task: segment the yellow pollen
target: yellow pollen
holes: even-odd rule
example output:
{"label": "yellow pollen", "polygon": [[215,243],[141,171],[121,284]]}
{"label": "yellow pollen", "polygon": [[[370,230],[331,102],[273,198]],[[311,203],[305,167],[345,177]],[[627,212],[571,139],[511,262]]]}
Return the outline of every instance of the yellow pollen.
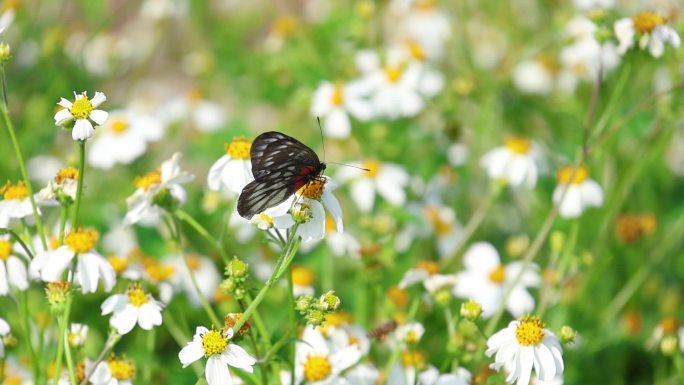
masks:
{"label": "yellow pollen", "polygon": [[123,118],[119,118],[114,120],[111,124],[111,129],[114,133],[119,134],[123,133],[128,130],[129,125],[128,121]]}
{"label": "yellow pollen", "polygon": [[664,24],[666,21],[665,17],[659,15],[652,12],[643,12],[638,14],[632,18],[634,29],[639,33],[643,34],[650,33],[656,26]]}
{"label": "yellow pollen", "polygon": [[424,61],[427,57],[427,56],[423,48],[420,44],[413,40],[409,40],[406,44],[408,49],[410,53],[413,58],[420,61]]}
{"label": "yellow pollen", "polygon": [[660,325],[663,331],[663,334],[672,334],[676,333],[679,327],[679,323],[676,318],[670,317],[663,319],[660,323]]}
{"label": "yellow pollen", "polygon": [[409,300],[409,296],[408,292],[404,289],[400,288],[397,286],[393,286],[388,289],[386,293],[387,296],[394,305],[399,308],[403,308],[407,306]]}
{"label": "yellow pollen", "polygon": [[331,374],[332,370],[332,366],[327,356],[325,355],[309,355],[304,365],[304,377],[307,382],[314,382],[321,381],[325,379]]}
{"label": "yellow pollen", "polygon": [[159,282],[168,280],[174,273],[175,269],[173,265],[159,263],[155,261],[150,261],[150,263],[146,263],[144,266],[145,271],[152,281]]}
{"label": "yellow pollen", "polygon": [[12,244],[10,241],[6,240],[0,240],[0,260],[7,260],[11,254],[12,248]]}
{"label": "yellow pollen", "polygon": [[84,95],[79,98],[75,100],[69,111],[76,119],[85,119],[89,116],[93,109],[93,107],[88,97]]}
{"label": "yellow pollen", "polygon": [[416,2],[414,6],[416,11],[430,11],[435,9],[436,7],[436,1],[434,0],[420,0]]}
{"label": "yellow pollen", "polygon": [[402,71],[400,68],[396,67],[387,67],[384,72],[388,82],[393,83],[395,83],[399,81],[402,75]]}
{"label": "yellow pollen", "polygon": [[644,235],[651,235],[655,233],[657,226],[657,219],[653,213],[648,212],[646,213],[642,213],[639,217],[640,226]]}
{"label": "yellow pollen", "polygon": [[127,296],[128,294],[129,301],[132,305],[136,307],[140,307],[145,304],[149,302],[146,294],[142,289],[140,285],[133,284],[128,287]]}
{"label": "yellow pollen", "polygon": [[406,351],[401,353],[401,359],[404,367],[409,367],[422,368],[426,362],[426,358],[425,354],[421,351]]}
{"label": "yellow pollen", "polygon": [[300,194],[306,197],[311,199],[320,200],[323,193],[326,180],[325,178],[316,178],[305,185],[299,190]]}
{"label": "yellow pollen", "polygon": [[336,85],[331,96],[331,103],[335,106],[340,106],[343,104],[344,100],[343,88],[339,85]]}
{"label": "yellow pollen", "polygon": [[544,330],[544,325],[538,317],[534,316],[527,316],[522,318],[521,318],[515,332],[518,343],[524,346],[534,346],[540,343],[543,339],[545,335]]}
{"label": "yellow pollen", "polygon": [[356,346],[360,345],[360,339],[355,336],[350,334],[348,337],[349,346],[350,345],[356,345]]}
{"label": "yellow pollen", "polygon": [[510,137],[505,140],[505,147],[513,153],[516,154],[524,155],[529,153],[531,148],[531,142],[527,139],[516,137]]}
{"label": "yellow pollen", "polygon": [[263,212],[258,214],[260,219],[267,223],[269,227],[272,227],[273,225],[273,218]]}
{"label": "yellow pollen", "polygon": [[99,234],[97,231],[90,229],[79,229],[70,232],[65,238],[65,243],[70,249],[76,253],[84,253],[92,250],[95,246],[99,238]]}
{"label": "yellow pollen", "polygon": [[78,179],[80,174],[78,169],[71,167],[67,167],[59,170],[54,178],[54,181],[59,184],[62,184],[65,180],[69,179],[70,180],[76,180]]}
{"label": "yellow pollen", "polygon": [[311,286],[315,279],[315,275],[312,269],[302,266],[292,266],[292,276],[293,284],[300,286]]}
{"label": "yellow pollen", "polygon": [[424,214],[428,221],[432,224],[435,234],[439,236],[444,236],[452,232],[454,228],[454,224],[444,219],[442,215],[440,215],[440,210],[436,207],[430,206],[424,207]]}
{"label": "yellow pollen", "polygon": [[433,261],[423,260],[417,262],[416,267],[417,269],[422,270],[426,272],[430,275],[434,275],[438,273],[439,273],[439,264]]}
{"label": "yellow pollen", "polygon": [[369,170],[366,174],[368,177],[373,178],[377,176],[379,172],[381,167],[381,163],[376,160],[372,159],[368,159],[362,162],[364,163],[360,166]]}
{"label": "yellow pollen", "polygon": [[21,385],[24,381],[21,377],[12,374],[8,374],[5,378],[3,384],[6,385]]}
{"label": "yellow pollen", "polygon": [[554,74],[560,71],[561,67],[558,61],[555,56],[549,55],[542,55],[537,58],[538,62],[549,72]]}
{"label": "yellow pollen", "polygon": [[287,36],[291,34],[296,30],[297,22],[295,18],[291,16],[279,16],[274,22],[272,26],[272,32],[276,35],[283,37]]}
{"label": "yellow pollen", "polygon": [[335,231],[336,229],[336,225],[334,219],[329,215],[326,216],[325,227],[326,233],[331,233]]}
{"label": "yellow pollen", "polygon": [[571,184],[578,185],[584,182],[588,177],[588,171],[586,167],[581,164],[576,170],[571,166],[566,166],[560,169],[557,174],[557,179],[560,184]]}
{"label": "yellow pollen", "polygon": [[190,269],[190,270],[194,271],[198,270],[201,264],[201,258],[196,255],[188,255],[186,259],[187,264]]}
{"label": "yellow pollen", "polygon": [[129,380],[134,379],[136,374],[136,370],[132,362],[133,361],[122,359],[118,360],[114,357],[111,357],[108,362],[108,365],[112,376],[118,380]]}
{"label": "yellow pollen", "polygon": [[498,284],[502,284],[505,280],[505,267],[502,265],[498,265],[497,267],[490,272],[489,277],[490,281],[491,281]]}
{"label": "yellow pollen", "polygon": [[340,311],[342,312],[330,313],[325,315],[325,326],[334,326],[336,327],[347,324],[351,324],[353,320],[351,315],[348,313]]}
{"label": "yellow pollen", "polygon": [[116,256],[109,256],[107,259],[110,264],[113,268],[116,273],[120,274],[127,269],[128,263],[127,259]]}
{"label": "yellow pollen", "polygon": [[58,248],[60,245],[59,239],[56,237],[51,237],[49,240],[49,246],[50,250],[54,250]]}
{"label": "yellow pollen", "polygon": [[410,344],[414,344],[418,342],[420,338],[419,338],[418,334],[414,331],[410,331],[406,334],[405,339],[405,341]]}
{"label": "yellow pollen", "polygon": [[157,170],[148,173],[143,176],[135,177],[134,184],[137,188],[141,188],[145,191],[149,191],[152,187],[161,183],[161,171],[157,169]]}
{"label": "yellow pollen", "polygon": [[199,89],[193,88],[195,89],[190,89],[186,94],[186,99],[191,103],[195,103],[201,101],[203,98],[203,94]]}
{"label": "yellow pollen", "polygon": [[8,181],[4,186],[0,187],[0,194],[2,194],[4,200],[20,200],[28,197],[28,191],[23,181],[20,181],[15,184],[12,184]]}
{"label": "yellow pollen", "polygon": [[250,158],[251,142],[246,139],[242,138],[234,138],[231,143],[224,146],[227,155],[234,159],[246,160]]}
{"label": "yellow pollen", "polygon": [[202,337],[202,348],[203,348],[205,357],[209,357],[213,355],[220,354],[225,351],[228,341],[220,330],[212,330],[205,333]]}

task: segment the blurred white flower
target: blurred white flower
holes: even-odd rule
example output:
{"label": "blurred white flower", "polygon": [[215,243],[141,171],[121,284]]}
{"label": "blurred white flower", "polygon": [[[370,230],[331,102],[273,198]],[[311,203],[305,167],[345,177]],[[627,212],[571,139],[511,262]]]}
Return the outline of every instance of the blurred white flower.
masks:
{"label": "blurred white flower", "polygon": [[82,347],[85,343],[88,335],[89,329],[88,325],[77,323],[70,323],[70,330],[68,335],[68,339],[69,345],[73,348]]}
{"label": "blurred white flower", "polygon": [[351,122],[348,114],[350,114],[360,121],[365,121],[373,117],[373,111],[369,102],[366,97],[372,90],[367,82],[357,80],[343,84],[334,84],[328,81],[322,82],[316,90],[312,98],[311,115],[322,119],[323,123],[323,132],[327,137],[336,138],[346,138],[350,136],[351,132]]}
{"label": "blurred white flower", "polygon": [[344,379],[352,385],[375,385],[378,383],[380,376],[380,371],[376,367],[369,363],[360,363],[345,372]]}
{"label": "blurred white flower", "polygon": [[315,280],[315,274],[313,270],[307,267],[299,265],[292,265],[292,275],[293,293],[294,297],[298,297],[307,295],[309,296],[313,296],[315,292],[313,285]]}
{"label": "blurred white flower", "polygon": [[[136,369],[132,360],[124,358],[117,359],[117,356],[111,356],[105,361],[101,362],[95,367],[89,380],[90,384],[95,385],[132,385],[136,374]],[[91,366],[90,362],[86,361],[86,371]]]}
{"label": "blurred white flower", "polygon": [[63,161],[55,157],[48,155],[39,155],[29,159],[27,163],[27,170],[31,179],[40,182],[40,184],[46,184],[53,179],[59,170],[65,167],[65,165]]}
{"label": "blurred white flower", "polygon": [[646,11],[638,14],[631,18],[624,18],[616,21],[614,25],[614,33],[619,42],[618,51],[620,54],[624,54],[633,47],[637,41],[640,49],[648,49],[651,55],[656,58],[662,56],[664,52],[665,44],[669,44],[675,49],[679,47],[681,43],[680,37],[676,30],[667,25],[667,18],[658,14]]}
{"label": "blurred white flower", "polygon": [[442,58],[446,44],[451,36],[451,31],[450,22],[445,12],[440,9],[436,6],[437,2],[426,0],[415,1],[415,3],[410,10],[399,27],[405,37],[416,44],[420,45],[425,57],[431,60],[436,60]]}
{"label": "blurred white flower", "polygon": [[524,267],[524,263],[520,261],[510,263],[506,266],[502,265],[497,250],[490,244],[486,242],[477,242],[470,246],[463,258],[465,270],[458,273],[458,280],[454,290],[454,295],[461,298],[473,300],[481,305],[484,318],[491,317],[501,305],[506,293],[510,292],[504,306],[513,316],[518,317],[533,310],[535,303],[527,288],[539,286],[541,280],[536,265],[532,264],[528,266],[515,286],[511,286]]}
{"label": "blurred white flower", "polygon": [[2,14],[0,14],[0,34],[2,34],[5,30],[7,28],[11,25],[13,21],[15,16],[15,12],[14,8],[9,8],[2,11]]}
{"label": "blurred white flower", "polygon": [[56,174],[54,178],[48,182],[45,188],[41,189],[37,195],[37,203],[41,205],[56,205],[62,203],[72,203],[75,201],[77,192],[79,175],[79,170],[72,167],[61,168]]}
{"label": "blurred white flower", "polygon": [[197,89],[189,91],[186,95],[174,98],[161,107],[162,111],[161,115],[170,123],[181,120],[188,120],[191,126],[203,132],[213,132],[224,126],[228,118],[224,108],[214,102],[207,100]]}
{"label": "blurred white flower", "polygon": [[215,292],[221,281],[221,275],[216,266],[210,258],[204,257],[197,255],[192,254],[184,256],[172,256],[169,260],[170,265],[174,267],[176,273],[172,275],[171,280],[174,286],[185,293],[189,301],[193,306],[198,307],[201,305],[201,301],[193,283],[190,274],[194,275],[196,281],[200,291],[209,301],[213,301],[215,296]]}
{"label": "blurred white flower", "polygon": [[505,140],[505,144],[486,153],[480,161],[481,166],[485,168],[490,179],[496,180],[501,179],[505,180],[509,186],[514,187],[524,186],[528,188],[533,188],[536,184],[538,172],[537,165],[541,156],[538,146],[529,140],[517,137],[510,137]]}
{"label": "blurred white flower", "polygon": [[77,141],[79,140],[84,141],[92,137],[94,133],[95,127],[102,125],[108,119],[108,113],[102,110],[96,109],[106,100],[106,96],[101,92],[96,92],[92,100],[88,98],[86,91],[81,94],[74,93],[74,103],[62,97],[58,105],[62,107],[54,116],[55,124],[63,127],[72,129],[72,138]]}
{"label": "blurred white flower", "polygon": [[564,367],[562,356],[562,348],[559,341],[553,333],[545,327],[538,317],[527,316],[515,321],[511,321],[508,326],[491,336],[488,340],[485,354],[490,357],[495,355],[495,362],[489,366],[498,371],[502,368],[507,372],[506,382],[510,384],[515,382],[519,385],[529,385],[533,368],[538,380],[551,381],[558,375],[563,373]]}
{"label": "blurred white flower", "polygon": [[[408,365],[395,365],[391,370],[388,384],[397,385],[467,385],[471,383],[471,375],[469,371],[461,367],[457,369],[456,373],[441,374],[437,368],[431,365],[427,365],[417,376],[415,383],[414,378],[416,375],[416,368],[426,366],[419,362],[408,362],[412,359],[406,359]],[[408,358],[410,355],[405,353],[404,356]]]}
{"label": "blurred white flower", "polygon": [[393,341],[402,345],[408,344],[413,345],[417,344],[425,333],[425,328],[421,323],[413,321],[415,322],[409,322],[399,326],[395,331],[393,335]]}
{"label": "blurred white flower", "polygon": [[[404,190],[409,182],[409,174],[402,166],[391,163],[383,163],[370,159],[363,162],[353,162],[349,164],[353,167],[341,167],[337,174],[337,178],[342,182],[350,181],[350,190],[352,198],[362,212],[370,212],[374,206],[376,193],[392,205],[399,206],[404,205],[406,198],[406,194]],[[360,170],[354,167],[358,167],[369,169],[368,172]]]}
{"label": "blurred white flower", "polygon": [[335,350],[326,341],[323,335],[316,329],[311,326],[306,326],[303,332],[301,339],[296,341],[295,350],[295,383],[299,384],[303,382],[319,385],[330,385],[339,383],[341,372],[349,368],[358,362],[361,357],[361,352],[357,346],[351,345]]}
{"label": "blurred white flower", "polygon": [[97,231],[86,229],[79,229],[68,233],[64,240],[65,244],[53,250],[39,252],[31,262],[30,267],[31,275],[35,275],[45,282],[58,281],[62,279],[62,274],[71,266],[73,258],[77,257],[76,272],[76,281],[80,284],[82,293],[93,293],[97,291],[99,280],[102,280],[105,291],[110,291],[116,282],[116,273],[109,262],[94,249],[99,237]]}
{"label": "blurred white flower", "polygon": [[558,206],[560,216],[564,218],[578,218],[588,207],[602,207],[604,198],[603,192],[599,184],[595,181],[589,178],[588,169],[584,166],[580,166],[576,169],[572,166],[565,166],[558,171],[557,176],[558,184],[554,190],[553,195],[553,203]]}
{"label": "blurred white flower", "polygon": [[128,211],[123,221],[124,225],[129,225],[137,223],[141,221],[145,224],[150,223],[156,223],[163,211],[162,207],[157,206],[154,202],[158,194],[169,194],[179,204],[185,203],[186,195],[185,189],[180,185],[194,179],[194,176],[185,171],[181,170],[179,163],[182,154],[176,152],[170,159],[163,162],[160,168],[136,179],[134,183],[137,188],[133,195],[127,198]]}
{"label": "blurred white flower", "polygon": [[209,189],[213,191],[218,191],[224,189],[233,194],[240,194],[243,188],[250,182],[254,180],[251,169],[252,167],[250,158],[251,142],[243,138],[233,138],[230,144],[225,144],[225,154],[214,163],[210,168],[207,180]]}
{"label": "blurred white flower", "polygon": [[[9,335],[10,331],[11,331],[10,326],[3,318],[0,318],[0,337],[4,337],[8,335]],[[0,338],[0,358],[4,358],[5,356],[5,351],[4,338]]]}
{"label": "blurred white flower", "polygon": [[100,127],[88,147],[87,160],[89,164],[97,168],[110,169],[116,164],[129,164],[146,152],[148,141],[155,141],[160,139],[164,132],[164,125],[159,119],[151,115],[136,111],[131,109],[111,111],[108,121]]}
{"label": "blurred white flower", "polygon": [[23,259],[12,254],[19,254],[14,252],[15,246],[8,236],[0,236],[0,296],[9,295],[11,287],[24,292],[29,286],[26,263]]}
{"label": "blurred white flower", "polygon": [[555,85],[554,75],[557,70],[557,65],[551,60],[540,60],[528,60],[520,63],[513,69],[512,79],[515,86],[521,91],[525,93],[536,94],[547,94],[551,92]]}
{"label": "blurred white flower", "polygon": [[102,315],[112,314],[110,321],[110,325],[116,329],[119,334],[128,334],[137,323],[144,330],[151,330],[154,326],[158,326],[162,324],[162,317],[161,312],[163,305],[154,299],[151,295],[144,292],[139,284],[130,284],[127,290],[127,294],[115,294],[106,299],[101,305]]}
{"label": "blurred white flower", "polygon": [[229,329],[225,332],[221,330],[210,330],[200,325],[196,330],[193,340],[186,345],[179,353],[178,357],[184,368],[203,357],[207,357],[207,361],[205,369],[205,375],[208,385],[223,385],[232,383],[232,379],[228,367],[229,366],[241,369],[249,373],[253,373],[253,366],[257,362],[255,358],[250,355],[241,347],[235,344],[229,342],[232,338],[234,333],[232,329]]}
{"label": "blurred white flower", "polygon": [[[7,227],[11,221],[21,219],[32,218],[33,214],[33,210],[27,188],[23,181],[18,181],[15,185],[7,181],[0,189],[0,217],[0,227]],[[40,210],[38,210],[38,214],[41,215]]]}

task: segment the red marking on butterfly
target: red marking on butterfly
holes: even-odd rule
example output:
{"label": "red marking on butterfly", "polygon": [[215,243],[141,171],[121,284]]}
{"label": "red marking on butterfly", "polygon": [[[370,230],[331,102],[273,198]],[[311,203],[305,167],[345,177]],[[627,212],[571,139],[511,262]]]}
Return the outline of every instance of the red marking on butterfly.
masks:
{"label": "red marking on butterfly", "polygon": [[255,180],[245,186],[238,199],[237,212],[243,217],[249,219],[254,215],[262,212],[283,202],[301,188],[318,177],[326,169],[326,164],[320,161],[315,152],[307,146],[295,139],[279,132],[267,132],[258,136],[252,144],[250,154],[253,173]]}

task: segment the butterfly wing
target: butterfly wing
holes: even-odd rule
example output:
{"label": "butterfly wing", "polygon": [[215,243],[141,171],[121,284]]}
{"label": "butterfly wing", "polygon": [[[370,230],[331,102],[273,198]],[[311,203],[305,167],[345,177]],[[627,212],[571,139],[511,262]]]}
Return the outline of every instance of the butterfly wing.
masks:
{"label": "butterfly wing", "polygon": [[290,168],[294,163],[298,163],[302,166],[318,166],[320,161],[316,153],[307,146],[296,139],[279,132],[267,132],[258,136],[252,144],[250,155],[252,166],[252,173],[257,180],[261,177],[279,170]]}

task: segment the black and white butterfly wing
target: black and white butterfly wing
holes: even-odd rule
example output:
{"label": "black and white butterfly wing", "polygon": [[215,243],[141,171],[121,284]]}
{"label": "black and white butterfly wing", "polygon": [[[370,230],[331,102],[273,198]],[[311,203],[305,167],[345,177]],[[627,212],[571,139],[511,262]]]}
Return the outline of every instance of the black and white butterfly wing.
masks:
{"label": "black and white butterfly wing", "polygon": [[255,180],[248,184],[242,191],[238,200],[238,214],[248,219],[270,207],[276,206],[286,200],[300,188],[317,176],[325,167],[313,150],[297,140],[279,132],[267,132],[257,137],[252,144],[251,153],[252,170]]}

